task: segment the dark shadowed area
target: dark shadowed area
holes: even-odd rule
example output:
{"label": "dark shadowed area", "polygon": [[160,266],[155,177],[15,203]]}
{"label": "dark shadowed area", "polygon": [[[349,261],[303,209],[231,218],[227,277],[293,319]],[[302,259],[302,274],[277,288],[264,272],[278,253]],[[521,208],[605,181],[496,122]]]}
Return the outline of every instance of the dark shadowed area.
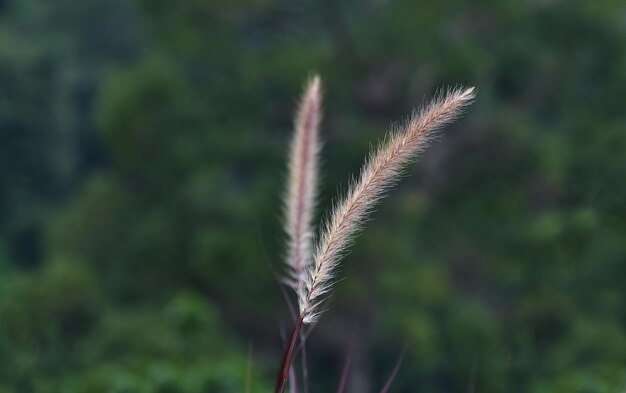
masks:
{"label": "dark shadowed area", "polygon": [[[511,0],[347,0],[1,0],[0,5],[0,393],[213,393],[272,392],[286,336],[294,324],[273,272],[282,269],[285,250],[282,211],[288,148],[293,132],[293,118],[304,83],[317,71],[324,84],[323,147],[318,222],[358,172],[369,150],[388,130],[443,86],[477,86],[477,99],[463,117],[445,130],[377,209],[342,264],[338,283],[306,345],[309,392],[335,392],[342,382],[346,393],[380,393],[405,346],[407,351],[388,392],[457,393],[622,393],[626,388],[626,9],[623,1]],[[299,354],[295,374],[303,386]],[[342,380],[345,358],[352,361]]]}

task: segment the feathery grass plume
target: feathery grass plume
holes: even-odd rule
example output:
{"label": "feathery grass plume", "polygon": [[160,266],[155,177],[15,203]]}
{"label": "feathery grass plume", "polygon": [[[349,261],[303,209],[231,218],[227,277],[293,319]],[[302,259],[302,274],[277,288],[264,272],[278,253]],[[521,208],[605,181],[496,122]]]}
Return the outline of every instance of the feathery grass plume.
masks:
{"label": "feathery grass plume", "polygon": [[454,120],[475,97],[474,88],[458,89],[449,90],[446,94],[441,93],[429,104],[413,114],[404,125],[394,130],[379,147],[372,153],[361,171],[359,180],[350,187],[346,196],[334,209],[322,232],[313,258],[313,262],[305,273],[298,297],[301,321],[305,324],[314,322],[319,312],[319,306],[334,283],[335,271],[341,258],[373,208],[391,186],[395,184],[407,163],[423,151],[438,129]]}
{"label": "feathery grass plume", "polygon": [[303,326],[315,322],[319,313],[318,309],[325,296],[330,290],[334,282],[336,268],[342,256],[376,204],[399,178],[405,165],[425,148],[438,129],[454,120],[475,97],[474,88],[462,89],[456,88],[440,94],[429,104],[414,113],[404,125],[393,130],[377,150],[372,153],[362,169],[359,180],[350,187],[346,197],[335,207],[320,236],[311,263],[307,264],[301,276],[302,284],[298,286],[298,299],[300,315],[295,325],[282,357],[275,387],[275,393],[282,393],[287,383],[295,349]]}
{"label": "feathery grass plume", "polygon": [[295,133],[291,144],[288,171],[288,181],[285,200],[286,230],[289,239],[286,263],[289,271],[286,282],[297,292],[302,282],[303,271],[310,264],[313,233],[312,224],[318,177],[318,157],[320,149],[318,134],[319,124],[321,120],[321,84],[319,76],[315,75],[309,81],[303,93],[295,120]]}

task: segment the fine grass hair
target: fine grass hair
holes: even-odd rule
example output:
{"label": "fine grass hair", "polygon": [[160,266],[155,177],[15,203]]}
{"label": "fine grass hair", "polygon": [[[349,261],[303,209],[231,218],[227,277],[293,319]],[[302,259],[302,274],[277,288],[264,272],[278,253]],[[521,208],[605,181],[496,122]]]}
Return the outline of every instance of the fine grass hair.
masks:
{"label": "fine grass hair", "polygon": [[287,272],[284,282],[296,292],[299,311],[292,334],[283,355],[276,383],[275,392],[282,392],[286,386],[293,357],[303,326],[314,324],[320,316],[320,307],[337,280],[337,267],[356,236],[362,229],[374,208],[398,181],[407,166],[423,151],[442,128],[459,117],[463,111],[475,98],[474,87],[442,90],[429,103],[414,111],[407,121],[393,128],[389,133],[368,156],[357,179],[352,181],[345,195],[337,200],[322,226],[315,245],[312,244],[314,230],[312,226],[319,167],[319,126],[321,119],[321,82],[319,76],[313,76],[304,91],[296,117],[294,138],[291,144],[287,185],[285,230],[289,239],[287,257],[285,262]]}

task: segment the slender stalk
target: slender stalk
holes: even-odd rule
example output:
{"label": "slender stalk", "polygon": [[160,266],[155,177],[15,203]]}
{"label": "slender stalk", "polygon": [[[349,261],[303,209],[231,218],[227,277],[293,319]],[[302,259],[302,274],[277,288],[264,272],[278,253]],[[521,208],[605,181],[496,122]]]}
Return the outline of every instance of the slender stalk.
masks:
{"label": "slender stalk", "polygon": [[289,392],[292,393],[298,393],[298,389],[297,374],[294,368],[295,367],[290,367],[289,376],[291,382],[289,385]]}
{"label": "slender stalk", "polygon": [[343,368],[340,380],[337,391],[337,393],[343,393],[345,389],[346,384],[350,369],[352,358],[353,353],[354,351],[353,344],[352,342],[348,351],[345,359]]}
{"label": "slender stalk", "polygon": [[392,384],[403,361],[407,349],[407,345],[403,349],[396,362],[396,364],[384,386],[382,388],[380,392],[381,393],[387,393]]}
{"label": "slender stalk", "polygon": [[301,332],[300,338],[301,346],[300,344],[301,353],[302,371],[302,375],[304,390],[303,388],[304,393],[308,393],[308,361],[306,347],[306,336],[303,329]]}
{"label": "slender stalk", "polygon": [[275,393],[283,393],[285,387],[289,378],[289,372],[293,359],[294,351],[297,345],[303,323],[303,318],[299,318],[297,320],[290,338],[288,342],[282,358],[277,377],[275,388]]}

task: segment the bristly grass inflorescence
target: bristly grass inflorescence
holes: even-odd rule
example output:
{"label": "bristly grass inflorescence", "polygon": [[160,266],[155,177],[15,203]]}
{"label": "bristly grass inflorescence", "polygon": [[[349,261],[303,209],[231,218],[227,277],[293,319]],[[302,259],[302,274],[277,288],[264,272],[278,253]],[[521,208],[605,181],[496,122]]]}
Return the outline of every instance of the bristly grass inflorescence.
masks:
{"label": "bristly grass inflorescence", "polygon": [[295,131],[290,150],[288,172],[288,178],[285,202],[285,228],[289,240],[286,261],[288,272],[285,282],[298,293],[304,272],[310,263],[312,244],[314,234],[313,225],[313,218],[318,178],[318,157],[320,149],[319,138],[319,124],[321,120],[321,84],[319,76],[313,76],[306,87],[295,120]]}
{"label": "bristly grass inflorescence", "polygon": [[319,77],[314,76],[305,90],[296,119],[294,139],[291,146],[286,204],[286,231],[289,237],[289,249],[286,263],[289,273],[285,280],[297,293],[299,312],[294,329],[283,356],[274,392],[282,392],[286,384],[295,349],[303,326],[314,323],[320,315],[320,306],[335,283],[338,264],[374,208],[392,186],[396,184],[407,165],[419,155],[442,127],[454,121],[475,98],[475,88],[456,88],[442,91],[429,103],[413,113],[406,122],[393,128],[389,134],[370,154],[363,167],[357,180],[351,183],[345,196],[335,203],[331,213],[325,221],[318,236],[316,245],[312,246],[313,233],[312,222],[318,175],[318,157],[319,149],[318,130],[321,117],[321,89]]}

